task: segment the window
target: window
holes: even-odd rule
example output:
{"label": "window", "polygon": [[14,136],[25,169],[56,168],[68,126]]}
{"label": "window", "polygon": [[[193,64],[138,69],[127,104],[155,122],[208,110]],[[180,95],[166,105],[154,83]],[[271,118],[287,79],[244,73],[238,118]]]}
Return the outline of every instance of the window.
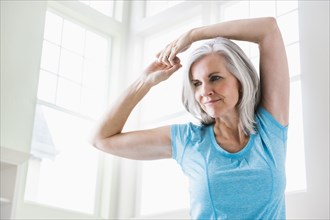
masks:
{"label": "window", "polygon": [[38,88],[37,102],[31,149],[32,157],[29,162],[25,200],[84,213],[93,214],[95,210],[95,202],[100,182],[98,177],[100,157],[98,151],[92,148],[88,142],[88,138],[94,121],[105,107],[106,99],[109,52],[111,48],[111,39],[49,9],[46,14],[44,37]]}
{"label": "window", "polygon": [[[288,138],[287,159],[286,169],[287,175],[287,184],[286,191],[290,192],[306,190],[307,187],[306,182],[305,159],[304,150],[303,131],[302,114],[302,100],[300,82],[300,59],[299,44],[298,1],[243,1],[231,3],[228,3],[220,7],[222,16],[221,20],[227,20],[266,16],[272,16],[276,17],[279,26],[281,30],[286,49],[289,65],[291,86],[290,97],[290,117]],[[257,68],[259,65],[259,55],[257,45],[250,43],[236,41],[251,59]]]}
{"label": "window", "polygon": [[156,0],[149,0],[147,1],[146,2],[146,17],[147,17],[158,14],[159,13],[171,7],[183,2],[184,1],[170,0],[160,0],[162,1]]}
{"label": "window", "polygon": [[115,0],[117,1],[111,0],[80,0],[80,2],[86,5],[103,14],[110,17],[114,17],[117,21],[122,21],[122,20],[123,0]]}

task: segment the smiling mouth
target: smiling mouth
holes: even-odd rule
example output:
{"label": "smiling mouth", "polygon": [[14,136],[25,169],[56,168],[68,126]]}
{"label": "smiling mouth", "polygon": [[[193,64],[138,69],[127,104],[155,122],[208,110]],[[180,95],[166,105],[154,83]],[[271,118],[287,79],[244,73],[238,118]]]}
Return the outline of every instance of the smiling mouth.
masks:
{"label": "smiling mouth", "polygon": [[204,103],[204,105],[212,105],[220,101],[222,101],[222,99],[218,99],[214,100],[211,100]]}

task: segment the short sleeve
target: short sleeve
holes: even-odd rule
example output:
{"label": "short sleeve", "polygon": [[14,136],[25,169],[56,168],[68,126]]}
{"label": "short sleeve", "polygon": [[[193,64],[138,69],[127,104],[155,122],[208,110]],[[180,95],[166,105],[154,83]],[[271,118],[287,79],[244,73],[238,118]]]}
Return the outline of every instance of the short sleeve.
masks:
{"label": "short sleeve", "polygon": [[185,149],[190,139],[190,131],[191,123],[187,123],[189,124],[176,124],[171,126],[171,134],[172,154],[172,158],[176,160],[179,164],[181,164]]}
{"label": "short sleeve", "polygon": [[259,108],[256,115],[257,126],[260,132],[269,133],[276,136],[277,137],[283,141],[286,141],[287,139],[287,134],[288,126],[284,126],[279,123],[265,108],[261,107],[259,107]]}
{"label": "short sleeve", "polygon": [[187,125],[185,124],[176,124],[171,126],[171,135],[172,153],[172,158],[176,160],[180,165],[181,163],[181,162],[184,150],[184,146],[187,145],[182,141],[186,140],[188,134],[185,132]]}

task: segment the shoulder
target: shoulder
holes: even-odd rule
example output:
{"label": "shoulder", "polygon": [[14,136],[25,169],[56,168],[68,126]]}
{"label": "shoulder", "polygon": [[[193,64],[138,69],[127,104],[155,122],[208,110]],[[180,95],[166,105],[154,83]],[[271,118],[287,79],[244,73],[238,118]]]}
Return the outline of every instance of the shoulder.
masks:
{"label": "shoulder", "polygon": [[288,125],[284,126],[277,120],[275,118],[268,110],[263,107],[259,106],[256,112],[255,116],[256,126],[257,130],[259,133],[276,135],[278,137],[284,140],[288,139],[287,138],[287,133]]}
{"label": "shoulder", "polygon": [[171,137],[176,136],[178,136],[186,138],[190,137],[194,135],[200,135],[204,132],[206,131],[207,125],[200,124],[196,124],[189,122],[191,123],[181,124],[175,124],[171,125]]}
{"label": "shoulder", "polygon": [[199,143],[203,141],[203,139],[208,138],[208,132],[210,125],[196,124],[192,123],[189,123],[185,124],[176,124],[171,126],[171,140],[172,146],[183,146],[183,147],[197,143]]}
{"label": "shoulder", "polygon": [[186,123],[188,124],[177,124],[171,125],[171,134],[172,154],[172,158],[176,160],[180,165],[182,161],[184,156],[187,149],[195,149],[195,147],[200,145],[203,141],[204,140],[208,138],[208,128],[210,128],[210,126],[206,125],[190,123]]}

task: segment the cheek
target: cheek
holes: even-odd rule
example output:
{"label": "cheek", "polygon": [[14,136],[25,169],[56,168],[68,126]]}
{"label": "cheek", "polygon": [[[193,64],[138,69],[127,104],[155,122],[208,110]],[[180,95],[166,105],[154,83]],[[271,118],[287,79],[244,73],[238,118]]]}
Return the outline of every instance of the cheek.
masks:
{"label": "cheek", "polygon": [[238,94],[239,93],[240,85],[238,81],[237,80],[233,80],[231,81],[224,85],[224,86],[226,89],[231,91],[231,92],[236,94],[236,93]]}
{"label": "cheek", "polygon": [[234,93],[236,88],[235,85],[227,83],[222,83],[224,84],[220,84],[222,85],[217,87],[217,91],[216,91],[217,93],[225,96],[225,97],[229,97],[233,96]]}
{"label": "cheek", "polygon": [[194,93],[194,97],[197,103],[198,101],[199,105],[200,103],[201,99],[200,101],[201,97],[198,92],[195,91]]}
{"label": "cheek", "polygon": [[218,87],[217,92],[221,94],[226,94],[230,93],[231,88],[232,89],[231,85],[226,84],[222,84],[222,85]]}
{"label": "cheek", "polygon": [[202,99],[201,101],[202,97],[201,96],[198,92],[195,92],[194,95],[195,100],[198,104],[199,107],[205,111],[206,111],[205,107],[201,104]]}

